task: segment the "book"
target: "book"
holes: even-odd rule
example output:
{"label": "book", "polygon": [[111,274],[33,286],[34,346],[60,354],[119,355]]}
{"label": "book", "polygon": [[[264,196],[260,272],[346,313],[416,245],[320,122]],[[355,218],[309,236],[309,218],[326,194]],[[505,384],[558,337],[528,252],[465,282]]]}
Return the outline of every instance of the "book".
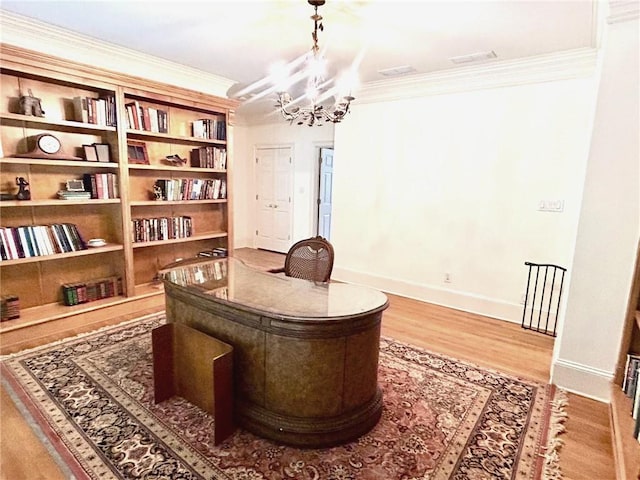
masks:
{"label": "book", "polygon": [[73,98],[74,113],[74,117],[76,121],[85,123],[89,123],[89,117],[88,112],[87,101],[86,97],[77,96]]}
{"label": "book", "polygon": [[640,411],[640,388],[636,382],[636,386],[635,391],[633,394],[632,412],[632,416],[634,419],[638,419]]}
{"label": "book", "polygon": [[27,226],[21,226],[17,227],[19,234],[20,238],[20,242],[22,246],[25,256],[25,258],[29,258],[34,256],[33,249],[30,244],[30,241],[28,233]]}
{"label": "book", "polygon": [[66,233],[62,225],[60,224],[54,224],[53,227],[55,232],[56,232],[59,239],[63,246],[63,252],[69,252],[74,251],[70,243]]}
{"label": "book", "polygon": [[148,107],[149,121],[149,128],[151,132],[158,133],[160,132],[159,125],[159,113],[157,109],[152,107]]}
{"label": "book", "polygon": [[637,382],[638,370],[638,366],[640,363],[640,355],[632,354],[628,354],[626,362],[625,374],[623,384],[623,390],[628,397],[632,396],[633,392],[635,392],[635,387]]}
{"label": "book", "polygon": [[151,120],[150,109],[147,107],[141,107],[141,111],[143,122],[143,129],[147,131],[152,131],[151,124]]}
{"label": "book", "polygon": [[159,110],[157,111],[158,115],[158,125],[159,133],[168,133],[168,112],[164,110]]}

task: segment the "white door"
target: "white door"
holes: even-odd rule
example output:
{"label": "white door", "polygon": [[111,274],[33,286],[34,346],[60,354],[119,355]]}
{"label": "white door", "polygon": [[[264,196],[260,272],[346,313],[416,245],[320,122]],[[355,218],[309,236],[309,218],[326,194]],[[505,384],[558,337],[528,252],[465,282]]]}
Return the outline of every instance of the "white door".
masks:
{"label": "white door", "polygon": [[257,214],[256,247],[279,252],[286,253],[291,245],[292,207],[292,183],[293,175],[292,152],[290,147],[283,148],[259,148],[256,153],[256,183],[257,189],[256,198]]}
{"label": "white door", "polygon": [[318,206],[318,235],[330,240],[331,230],[332,193],[333,165],[333,149],[329,148],[320,148],[319,192],[317,202]]}

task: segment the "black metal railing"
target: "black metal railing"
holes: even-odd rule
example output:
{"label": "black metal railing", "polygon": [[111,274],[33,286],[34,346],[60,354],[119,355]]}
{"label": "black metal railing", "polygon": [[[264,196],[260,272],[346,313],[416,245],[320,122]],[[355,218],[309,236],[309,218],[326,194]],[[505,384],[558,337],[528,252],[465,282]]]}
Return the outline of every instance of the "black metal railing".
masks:
{"label": "black metal railing", "polygon": [[[566,268],[551,264],[538,264],[525,261],[525,265],[529,267],[522,319],[522,328],[532,330],[555,337],[559,310]],[[535,272],[535,278],[532,285],[532,276]],[[529,295],[531,290],[533,290],[530,302]]]}

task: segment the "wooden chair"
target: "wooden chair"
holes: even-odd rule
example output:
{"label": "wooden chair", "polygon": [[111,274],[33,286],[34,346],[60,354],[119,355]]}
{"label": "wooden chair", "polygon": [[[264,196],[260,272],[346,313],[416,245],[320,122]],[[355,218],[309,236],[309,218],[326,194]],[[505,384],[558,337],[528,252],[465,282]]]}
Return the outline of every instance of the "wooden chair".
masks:
{"label": "wooden chair", "polygon": [[297,241],[288,251],[283,268],[273,269],[268,271],[272,273],[283,273],[287,276],[319,282],[328,282],[330,278],[334,261],[334,251],[332,246],[329,241],[320,236]]}

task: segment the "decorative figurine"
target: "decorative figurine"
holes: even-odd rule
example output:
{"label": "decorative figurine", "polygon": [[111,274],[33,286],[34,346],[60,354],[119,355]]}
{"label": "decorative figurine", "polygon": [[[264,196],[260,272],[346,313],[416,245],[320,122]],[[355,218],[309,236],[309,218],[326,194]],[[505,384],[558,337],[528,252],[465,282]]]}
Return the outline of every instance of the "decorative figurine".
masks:
{"label": "decorative figurine", "polygon": [[40,117],[44,117],[44,112],[41,105],[41,99],[33,96],[31,89],[28,90],[29,96],[20,96],[20,113],[26,115]]}
{"label": "decorative figurine", "polygon": [[154,193],[155,200],[159,201],[164,200],[161,187],[159,185],[155,184],[154,183],[153,191],[153,195]]}
{"label": "decorative figurine", "polygon": [[175,166],[181,166],[185,164],[186,163],[186,159],[181,158],[180,156],[176,154],[172,154],[165,157],[167,162]]}
{"label": "decorative figurine", "polygon": [[30,200],[31,198],[30,190],[27,188],[29,184],[24,177],[16,177],[16,185],[18,185],[19,189],[18,193],[16,195],[16,200]]}

